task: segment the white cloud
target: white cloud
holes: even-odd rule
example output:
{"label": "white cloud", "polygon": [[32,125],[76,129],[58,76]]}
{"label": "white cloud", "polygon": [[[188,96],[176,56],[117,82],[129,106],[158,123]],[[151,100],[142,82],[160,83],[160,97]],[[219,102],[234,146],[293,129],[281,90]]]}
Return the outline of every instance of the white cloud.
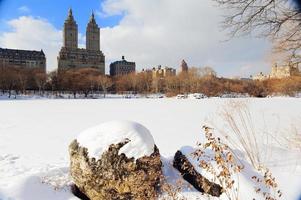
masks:
{"label": "white cloud", "polygon": [[[47,71],[51,71],[57,68],[57,57],[60,49],[62,45],[62,30],[57,29],[50,23],[47,20],[30,16],[22,16],[18,18],[11,20],[7,22],[12,31],[0,33],[0,47],[7,48],[19,49],[32,50],[43,50],[46,55],[47,65]],[[78,37],[79,39],[79,48],[85,48],[85,36],[80,33]]]}
{"label": "white cloud", "polygon": [[[119,14],[125,15],[118,25],[111,27],[107,27],[101,30],[101,37],[102,47],[107,57],[107,61],[118,59],[123,55],[130,60],[136,61],[138,69],[155,66],[160,64],[172,66],[177,68],[184,57],[191,66],[199,66],[210,65],[215,68],[219,74],[228,76],[237,75],[242,75],[247,76],[251,73],[255,73],[262,68],[267,68],[265,61],[265,56],[269,48],[269,43],[260,39],[250,38],[243,38],[232,40],[228,42],[222,42],[226,39],[226,33],[221,30],[220,22],[222,21],[221,11],[213,4],[211,0],[137,0],[106,0],[102,5],[102,16],[107,16]],[[241,71],[245,66],[249,66],[247,71]]]}
{"label": "white cloud", "polygon": [[27,16],[24,16],[8,21],[8,25],[13,29],[9,32],[0,33],[0,46],[6,48],[26,49],[31,50],[39,50],[43,49],[46,55],[47,63],[47,70],[52,70],[56,68],[57,64],[57,58],[58,52],[62,44],[62,31],[58,30],[51,24],[46,20],[38,18]]}
{"label": "white cloud", "polygon": [[26,6],[25,5],[18,8],[18,10],[22,13],[30,13],[30,9]]}
{"label": "white cloud", "polygon": [[[181,60],[185,59],[190,66],[212,66],[221,76],[234,76],[239,75],[248,76],[263,71],[268,71],[268,66],[266,62],[265,57],[269,50],[269,42],[249,37],[232,40],[228,42],[223,42],[226,38],[226,33],[221,30],[220,25],[222,13],[213,5],[211,0],[106,0],[102,5],[101,15],[103,21],[108,16],[120,14],[124,16],[118,25],[111,27],[106,27],[101,29],[101,47],[106,56],[107,70],[110,62],[120,58],[125,55],[126,59],[136,61],[138,70],[145,68],[149,68],[160,64],[170,66],[177,68]],[[57,56],[62,44],[62,32],[54,27],[51,23],[44,19],[27,16],[24,16],[8,21],[11,31],[0,33],[0,46],[8,48],[33,49],[38,50],[43,49],[47,57],[47,71],[57,68]],[[85,35],[79,34],[80,47],[84,47]]]}

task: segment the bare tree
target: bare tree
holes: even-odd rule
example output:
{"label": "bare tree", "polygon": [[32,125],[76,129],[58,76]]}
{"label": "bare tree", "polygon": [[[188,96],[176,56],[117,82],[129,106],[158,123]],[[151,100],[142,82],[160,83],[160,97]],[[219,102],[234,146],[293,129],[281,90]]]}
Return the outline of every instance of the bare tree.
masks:
{"label": "bare tree", "polygon": [[34,70],[34,80],[36,84],[37,88],[38,86],[39,94],[42,95],[40,94],[45,92],[44,91],[47,81],[47,74],[44,72],[40,70],[36,70],[35,72]]}
{"label": "bare tree", "polygon": [[[13,91],[18,89],[19,78],[18,77],[18,68],[13,66],[8,66],[10,67],[2,67],[1,70],[1,86],[3,91],[7,91],[8,93],[8,97],[10,98]],[[16,99],[16,94],[15,97]]]}
{"label": "bare tree", "polygon": [[86,80],[84,79],[85,77],[78,71],[80,70],[73,69],[69,69],[71,70],[63,71],[59,72],[60,81],[60,85],[63,90],[66,90],[72,92],[74,100],[77,96],[77,92],[78,93],[86,88]]}
{"label": "bare tree", "polygon": [[103,92],[103,96],[105,99],[107,92],[108,88],[110,88],[113,84],[112,80],[108,77],[104,75],[101,75],[97,77],[96,80],[97,86],[102,88]]}
{"label": "bare tree", "polygon": [[19,87],[16,87],[16,93],[18,92],[18,88],[21,93],[25,94],[26,90],[28,86],[28,82],[29,78],[28,80],[29,75],[28,74],[28,70],[22,68],[18,68],[17,71],[17,86]]}
{"label": "bare tree", "polygon": [[2,65],[0,68],[0,89],[2,90],[2,94],[6,93],[5,92],[5,69]]}
{"label": "bare tree", "polygon": [[47,74],[47,83],[46,88],[52,92],[53,95],[54,93],[56,97],[58,96],[60,91],[62,91],[63,87],[62,86],[62,76],[61,78],[62,74],[60,77],[58,71],[54,70],[56,71],[53,71]]}
{"label": "bare tree", "polygon": [[135,74],[137,73],[130,73],[130,75],[129,73],[127,77],[128,79],[130,84],[131,90],[132,91],[136,94],[137,92],[138,87],[139,83],[139,80],[137,75]]}
{"label": "bare tree", "polygon": [[130,75],[128,74],[125,75],[114,77],[116,89],[117,92],[121,92],[122,93],[128,91],[132,90],[131,89],[131,83],[128,77]]}
{"label": "bare tree", "polygon": [[136,74],[138,81],[137,79],[138,83],[138,87],[137,85],[138,91],[139,93],[143,93],[148,94],[150,91],[151,93],[152,79],[152,74],[148,73],[140,73]]}
{"label": "bare tree", "polygon": [[175,95],[179,93],[180,83],[179,76],[168,76],[170,77],[166,77],[165,82],[166,82],[165,87],[166,93],[169,95],[167,96],[171,95]]}
{"label": "bare tree", "polygon": [[274,52],[285,54],[287,60],[296,63],[301,63],[301,57],[300,55],[301,51],[301,10],[289,0],[213,0],[215,1],[229,12],[224,21],[224,28],[229,29],[231,37],[246,34],[254,33],[258,36],[269,38],[275,45]]}
{"label": "bare tree", "polygon": [[154,77],[152,81],[152,87],[155,93],[159,93],[163,92],[165,83],[165,80],[163,78],[159,77]]}
{"label": "bare tree", "polygon": [[197,68],[197,71],[195,72],[198,76],[203,77],[216,77],[217,75],[217,74],[213,68],[207,66],[205,67]]}

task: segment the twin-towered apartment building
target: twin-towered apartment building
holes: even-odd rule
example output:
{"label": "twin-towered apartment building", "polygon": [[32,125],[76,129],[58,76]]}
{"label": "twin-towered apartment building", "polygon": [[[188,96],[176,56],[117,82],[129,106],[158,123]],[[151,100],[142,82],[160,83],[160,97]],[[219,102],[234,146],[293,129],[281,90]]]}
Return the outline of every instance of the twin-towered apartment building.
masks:
{"label": "twin-towered apartment building", "polygon": [[63,34],[63,46],[60,51],[57,59],[58,61],[58,70],[72,69],[77,68],[94,68],[99,70],[103,74],[105,74],[105,57],[103,53],[100,49],[100,29],[97,24],[93,12],[92,14],[86,28],[86,49],[82,48],[78,48],[78,26],[73,16],[71,8],[68,13],[68,16],[64,23]]}

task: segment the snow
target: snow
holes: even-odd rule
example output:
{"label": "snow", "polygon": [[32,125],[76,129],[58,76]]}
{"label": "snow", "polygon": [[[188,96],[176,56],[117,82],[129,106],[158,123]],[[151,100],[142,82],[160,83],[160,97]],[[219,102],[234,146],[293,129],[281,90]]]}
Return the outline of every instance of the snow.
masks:
{"label": "snow", "polygon": [[[0,100],[39,100],[44,99],[42,100],[57,99],[74,99],[74,95],[75,94],[66,92],[64,93],[48,92],[43,93],[45,94],[39,95],[39,94],[27,91],[28,94],[15,94],[15,92],[12,92],[12,96],[11,94],[10,98],[8,93],[0,93]],[[148,94],[106,94],[104,98],[104,94],[95,93],[93,94],[89,94],[87,97],[83,94],[76,94],[76,99],[122,99],[127,98],[125,99],[138,98],[165,98],[165,95],[160,93]]]}
{"label": "snow", "polygon": [[[301,99],[295,98],[274,97],[276,98],[254,98],[232,99],[220,98],[198,99],[126,99],[60,100],[36,100],[0,101],[0,200],[77,200],[68,189],[71,182],[68,172],[69,163],[68,146],[81,132],[104,122],[115,120],[127,120],[134,121],[146,127],[152,135],[161,153],[164,166],[163,170],[169,182],[174,183],[181,177],[171,164],[172,158],[176,151],[184,146],[192,150],[197,142],[203,140],[203,133],[201,127],[205,125],[214,125],[214,128],[225,128],[224,123],[221,117],[220,110],[228,107],[230,101],[238,102],[244,101],[252,112],[252,117],[257,135],[264,142],[264,133],[268,132],[278,139],[291,133],[294,126],[300,135],[301,126]],[[283,195],[282,200],[298,200],[301,196],[301,150],[284,145],[280,143],[263,143],[259,148],[265,165],[269,167],[275,176]],[[240,183],[239,195],[241,199],[251,199],[256,197],[250,177],[254,170],[247,167],[245,172],[239,177]],[[191,200],[198,199],[205,200],[214,198],[202,195],[192,188],[186,187],[181,194]],[[268,146],[269,152],[263,149]],[[224,196],[221,200],[227,199]]]}
{"label": "snow", "polygon": [[88,129],[82,132],[77,138],[79,145],[88,149],[88,153],[89,157],[93,157],[97,159],[107,150],[111,144],[117,144],[124,141],[129,140],[129,143],[128,143],[120,149],[119,154],[123,153],[129,158],[139,159],[144,156],[150,156],[154,152],[154,148],[155,144],[152,136],[147,128],[140,124],[136,122],[122,120],[118,121],[112,121],[106,122],[94,127]]}

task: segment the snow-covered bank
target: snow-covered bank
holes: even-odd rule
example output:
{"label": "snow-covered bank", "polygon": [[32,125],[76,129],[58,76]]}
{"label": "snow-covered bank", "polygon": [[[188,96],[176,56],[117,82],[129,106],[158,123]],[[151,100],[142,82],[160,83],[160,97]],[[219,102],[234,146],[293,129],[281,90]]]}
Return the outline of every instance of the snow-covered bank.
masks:
{"label": "snow-covered bank", "polygon": [[147,98],[163,98],[166,96],[165,95],[158,93],[160,94],[149,94],[145,95],[139,94],[105,94],[107,95],[101,94],[89,94],[87,97],[83,94],[77,94],[75,98],[74,97],[73,93],[67,93],[45,92],[44,94],[32,93],[32,92],[28,94],[13,94],[10,96],[6,93],[4,94],[0,93],[0,100],[40,100],[45,99],[43,100],[60,99],[88,99],[126,99]]}
{"label": "snow-covered bank", "polygon": [[[222,107],[227,107],[229,99],[214,98],[197,100],[189,99],[182,100],[174,99],[106,99],[84,100],[70,100],[0,101],[0,200],[31,200],[76,199],[67,189],[69,184],[67,168],[69,164],[68,151],[68,144],[82,131],[105,121],[116,120],[130,120],[139,122],[149,129],[152,134],[161,153],[164,157],[169,158],[179,149],[183,146],[195,146],[196,142],[201,140],[201,126],[208,123],[220,125],[224,122],[220,120],[219,111]],[[290,131],[292,126],[296,127],[300,134],[301,100],[296,98],[272,98],[260,99],[252,98],[250,99],[234,99],[230,101],[246,101],[253,115],[259,139],[263,129],[267,130],[276,137]],[[301,194],[301,154],[296,150],[287,150],[283,145],[272,145],[273,151],[267,153],[267,165],[271,168],[279,182],[285,200],[297,200]],[[184,192],[191,200],[200,195],[193,190]],[[176,177],[175,171],[166,164],[165,172]],[[208,198],[200,196],[204,199]]]}
{"label": "snow-covered bank", "polygon": [[[75,99],[73,93],[63,92],[45,92],[44,94],[40,94],[31,92],[28,92],[28,94],[12,94],[10,97],[8,93],[0,93],[0,100],[42,100],[61,99],[59,100],[66,99],[72,99],[70,100],[79,99],[83,100],[88,99],[132,99],[143,98],[150,99],[167,98],[188,99],[192,99],[215,98],[255,98],[257,97],[252,97],[248,94],[244,93],[226,93],[213,97],[208,97],[202,93],[179,94],[175,96],[168,97],[164,94],[159,93],[145,94],[107,94],[105,95],[100,93],[94,94],[89,94],[87,97],[83,94],[77,94]],[[266,98],[301,98],[301,91],[292,96],[281,94],[272,94],[267,96]]]}

